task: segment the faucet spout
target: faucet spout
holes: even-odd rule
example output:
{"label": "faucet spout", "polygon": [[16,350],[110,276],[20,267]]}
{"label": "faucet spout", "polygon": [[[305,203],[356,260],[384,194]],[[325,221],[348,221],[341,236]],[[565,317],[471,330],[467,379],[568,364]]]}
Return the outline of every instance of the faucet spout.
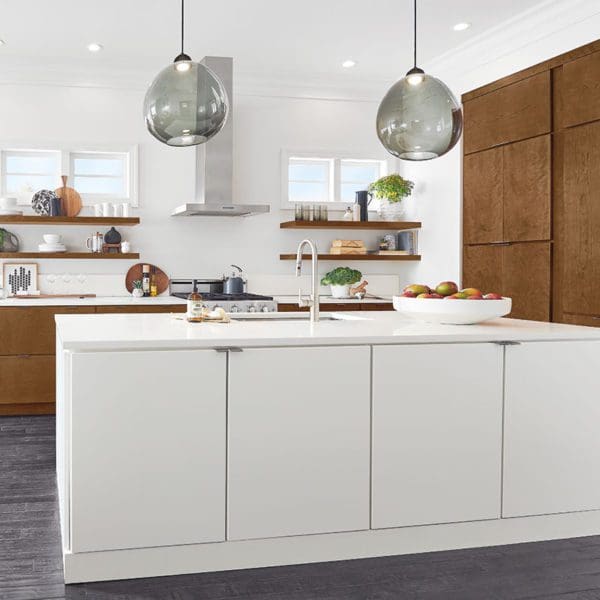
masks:
{"label": "faucet spout", "polygon": [[315,242],[309,239],[301,240],[297,250],[296,263],[296,276],[300,278],[302,271],[303,250],[307,245],[311,253],[311,265],[312,269],[311,286],[311,294],[309,299],[303,298],[301,290],[299,287],[299,298],[298,303],[300,307],[310,307],[310,319],[311,323],[319,321],[320,287],[318,265],[318,250]]}

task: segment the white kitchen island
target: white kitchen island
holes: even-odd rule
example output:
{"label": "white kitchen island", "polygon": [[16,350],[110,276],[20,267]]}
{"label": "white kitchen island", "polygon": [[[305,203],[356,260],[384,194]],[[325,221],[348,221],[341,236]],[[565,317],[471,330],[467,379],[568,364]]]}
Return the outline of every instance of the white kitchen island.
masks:
{"label": "white kitchen island", "polygon": [[349,312],[313,325],[304,320],[239,321],[228,324],[190,324],[173,314],[57,315],[57,467],[65,577],[69,583],[354,558],[600,534],[600,329],[502,319],[475,326],[440,326],[414,323],[393,312],[372,312],[364,316]]}

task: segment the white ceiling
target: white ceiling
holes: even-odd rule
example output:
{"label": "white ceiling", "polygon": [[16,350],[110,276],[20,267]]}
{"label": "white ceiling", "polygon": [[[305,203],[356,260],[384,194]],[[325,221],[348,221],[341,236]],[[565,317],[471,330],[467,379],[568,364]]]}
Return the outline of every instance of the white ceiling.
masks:
{"label": "white ceiling", "polygon": [[[186,0],[186,50],[195,60],[207,55],[234,56],[236,76],[274,81],[342,81],[346,83],[372,81],[391,82],[412,67],[412,0],[400,0]],[[7,42],[0,49],[0,75],[20,69],[70,70],[85,73],[89,81],[108,72],[137,73],[140,79],[146,79],[170,62],[179,51],[179,0],[1,0],[0,5],[0,38]],[[423,64],[535,5],[539,0],[419,0],[419,62]],[[457,33],[451,27],[462,20],[474,24],[469,30]],[[96,55],[86,51],[89,42],[100,42],[105,49]],[[340,64],[350,57],[358,63],[354,69],[343,69]]]}

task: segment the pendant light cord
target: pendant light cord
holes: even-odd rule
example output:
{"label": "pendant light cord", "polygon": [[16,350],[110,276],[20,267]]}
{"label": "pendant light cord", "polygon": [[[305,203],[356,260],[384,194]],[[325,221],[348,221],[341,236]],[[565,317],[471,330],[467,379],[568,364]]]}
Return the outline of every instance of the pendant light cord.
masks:
{"label": "pendant light cord", "polygon": [[417,0],[414,0],[414,68],[418,67],[417,66]]}
{"label": "pendant light cord", "polygon": [[181,0],[181,54],[184,54],[184,0]]}

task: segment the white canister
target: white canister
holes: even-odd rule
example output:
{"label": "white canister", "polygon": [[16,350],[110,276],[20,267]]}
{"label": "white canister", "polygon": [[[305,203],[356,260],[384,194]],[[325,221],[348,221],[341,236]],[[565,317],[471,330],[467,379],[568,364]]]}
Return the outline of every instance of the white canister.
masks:
{"label": "white canister", "polygon": [[112,211],[113,217],[117,217],[121,216],[121,205],[119,204],[112,204]]}
{"label": "white canister", "polygon": [[102,216],[107,217],[108,217],[112,216],[111,203],[107,202],[103,202],[102,205]]}
{"label": "white canister", "polygon": [[101,217],[103,214],[102,209],[102,205],[99,203],[95,204],[94,205],[94,216],[99,217]]}
{"label": "white canister", "polygon": [[125,254],[129,253],[131,249],[130,242],[126,241],[123,241],[121,244],[121,252]]}
{"label": "white canister", "polygon": [[121,206],[121,212],[123,217],[129,217],[130,215],[130,205],[127,203],[122,203]]}

